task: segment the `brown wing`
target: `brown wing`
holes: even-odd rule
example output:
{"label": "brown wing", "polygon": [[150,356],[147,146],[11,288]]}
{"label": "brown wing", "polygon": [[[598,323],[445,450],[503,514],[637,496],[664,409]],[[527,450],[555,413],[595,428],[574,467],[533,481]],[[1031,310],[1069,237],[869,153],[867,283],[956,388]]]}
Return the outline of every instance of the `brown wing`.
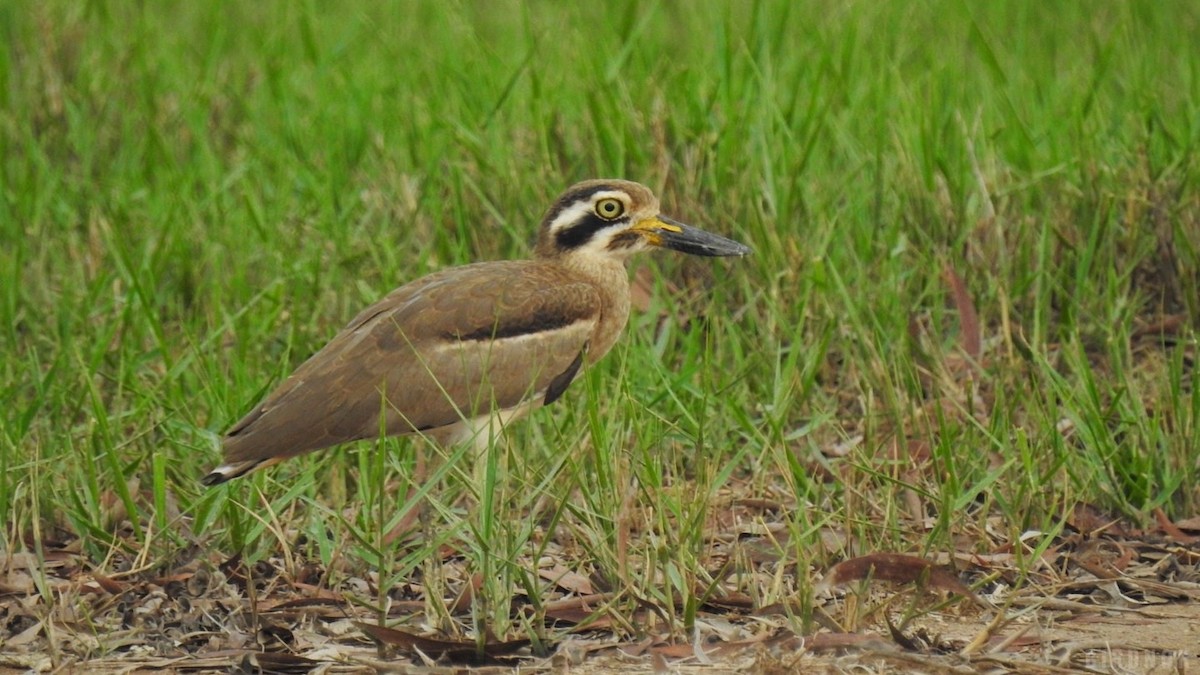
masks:
{"label": "brown wing", "polygon": [[438,430],[492,410],[511,408],[549,390],[555,398],[566,387],[593,332],[601,312],[599,296],[594,287],[561,268],[528,260],[470,265],[437,273],[403,286],[363,312],[227,433],[224,443],[227,463],[283,458],[352,440],[379,436],[381,411],[388,434]]}

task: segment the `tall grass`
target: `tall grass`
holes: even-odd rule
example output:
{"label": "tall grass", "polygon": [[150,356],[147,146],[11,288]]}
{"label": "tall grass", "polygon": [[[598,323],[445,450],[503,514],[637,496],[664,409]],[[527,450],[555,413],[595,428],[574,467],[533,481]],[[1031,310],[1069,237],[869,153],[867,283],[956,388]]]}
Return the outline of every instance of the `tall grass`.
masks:
{"label": "tall grass", "polygon": [[[502,633],[525,620],[508,612],[515,593],[537,598],[536,561],[550,548],[617,593],[624,610],[654,604],[676,630],[691,625],[699,597],[715,588],[713,521],[737,497],[779,499],[798,576],[754,588],[764,605],[805,593],[808,573],[846,553],[822,544],[821,531],[841,531],[849,549],[945,550],[995,517],[1015,535],[1030,528],[1052,531],[1077,500],[1143,518],[1154,508],[1190,515],[1198,507],[1196,350],[1200,213],[1196,147],[1200,132],[1200,12],[1190,3],[759,2],[755,3],[351,3],[88,3],[15,1],[0,6],[0,347],[0,506],[6,551],[74,537],[97,562],[121,550],[166,566],[191,543],[253,559],[285,552],[342,570],[376,569],[382,592],[417,576],[437,590],[437,557],[452,549],[483,579],[476,617]],[[656,257],[652,305],[633,319],[620,347],[551,408],[520,424],[483,459],[452,451],[422,486],[409,479],[418,443],[362,444],[300,459],[222,489],[203,490],[197,480],[218,458],[218,435],[362,307],[401,283],[452,264],[525,255],[542,209],[572,181],[618,175],[651,184],[672,216],[749,242],[756,255],[733,263]],[[425,537],[387,537],[409,511],[422,510]],[[948,270],[962,279],[979,322],[965,321]],[[962,356],[971,335],[983,338],[978,353]]]}

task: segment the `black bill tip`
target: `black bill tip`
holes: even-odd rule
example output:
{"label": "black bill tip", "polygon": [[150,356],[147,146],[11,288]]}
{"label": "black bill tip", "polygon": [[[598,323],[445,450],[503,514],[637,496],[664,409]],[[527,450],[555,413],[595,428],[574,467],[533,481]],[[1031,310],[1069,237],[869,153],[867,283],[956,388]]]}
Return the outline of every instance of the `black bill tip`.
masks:
{"label": "black bill tip", "polygon": [[663,216],[658,216],[656,225],[650,229],[649,234],[656,245],[691,255],[714,257],[746,256],[752,252],[749,247],[739,242],[685,224]]}

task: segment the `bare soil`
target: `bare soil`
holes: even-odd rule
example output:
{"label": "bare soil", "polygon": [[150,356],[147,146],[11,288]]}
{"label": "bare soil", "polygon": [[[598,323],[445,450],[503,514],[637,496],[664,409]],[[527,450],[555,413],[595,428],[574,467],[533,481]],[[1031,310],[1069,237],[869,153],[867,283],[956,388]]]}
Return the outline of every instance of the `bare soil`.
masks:
{"label": "bare soil", "polygon": [[[0,554],[0,669],[15,672],[286,672],[290,673],[507,671],[600,672],[1046,672],[1176,673],[1200,670],[1200,543],[1189,532],[1163,520],[1155,530],[1137,531],[1090,508],[1080,507],[1072,521],[1076,530],[1064,533],[1033,567],[1018,571],[1010,553],[962,553],[929,560],[906,554],[878,553],[851,558],[823,571],[812,598],[811,622],[800,622],[797,607],[757,606],[749,596],[734,588],[706,600],[689,637],[663,622],[661,609],[623,602],[619,594],[588,589],[586,577],[564,575],[552,597],[542,599],[544,627],[540,648],[518,633],[480,645],[465,637],[471,614],[469,590],[454,605],[457,630],[434,629],[421,597],[394,600],[384,629],[368,606],[374,597],[371,578],[345,578],[330,588],[325,570],[304,561],[262,561],[251,567],[200,552],[168,574],[150,570],[101,571],[68,543],[40,553]],[[751,566],[776,573],[760,547]],[[755,546],[753,538],[742,537],[735,546]],[[462,573],[446,560],[447,577]]]}

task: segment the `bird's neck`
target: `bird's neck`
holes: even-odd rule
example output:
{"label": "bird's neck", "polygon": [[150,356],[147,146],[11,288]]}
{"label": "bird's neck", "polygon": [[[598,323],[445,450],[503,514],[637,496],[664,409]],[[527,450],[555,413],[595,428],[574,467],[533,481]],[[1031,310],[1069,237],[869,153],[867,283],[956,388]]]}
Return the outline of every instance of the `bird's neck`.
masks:
{"label": "bird's neck", "polygon": [[608,352],[615,343],[627,323],[631,308],[630,285],[627,267],[624,261],[616,258],[577,260],[569,258],[561,261],[563,265],[581,277],[592,283],[602,298],[604,310],[589,345],[588,354],[588,362],[594,362]]}

